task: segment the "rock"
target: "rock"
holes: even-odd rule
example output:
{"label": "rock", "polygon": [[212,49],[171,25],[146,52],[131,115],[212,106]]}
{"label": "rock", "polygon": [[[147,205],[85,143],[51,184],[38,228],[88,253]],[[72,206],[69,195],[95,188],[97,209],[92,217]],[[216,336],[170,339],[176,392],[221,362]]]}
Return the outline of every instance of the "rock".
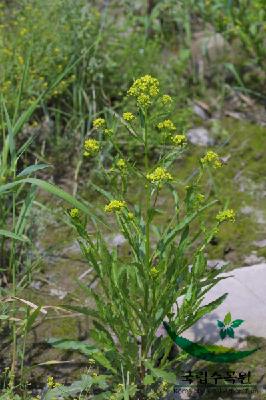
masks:
{"label": "rock", "polygon": [[191,48],[192,60],[195,71],[201,79],[205,76],[209,76],[212,72],[211,65],[226,61],[229,62],[233,59],[234,55],[229,44],[220,33],[216,33],[212,27],[210,27],[209,31],[204,30],[199,32],[194,33]]}
{"label": "rock", "polygon": [[254,240],[253,244],[258,247],[261,248],[262,248],[266,247],[266,239],[263,240],[255,241]]}
{"label": "rock", "polygon": [[39,281],[35,280],[37,281],[32,281],[30,285],[30,287],[37,290],[41,289],[42,285],[43,287],[43,282]]}
{"label": "rock", "polygon": [[213,268],[218,269],[220,269],[225,266],[229,264],[229,262],[221,259],[215,259],[211,260],[208,260],[207,263],[208,268],[213,269]]}
{"label": "rock", "polygon": [[63,290],[55,288],[51,288],[50,291],[50,295],[53,296],[57,297],[61,300],[65,298],[67,294],[67,292]]}
{"label": "rock", "polygon": [[205,147],[214,145],[214,139],[210,136],[209,132],[206,128],[202,127],[197,127],[199,128],[194,128],[189,130],[187,134],[187,137],[188,139],[192,144]]}
{"label": "rock", "polygon": [[[266,338],[266,293],[265,289],[266,273],[266,262],[248,267],[240,268],[230,272],[221,274],[222,277],[227,277],[227,279],[222,280],[214,287],[207,294],[202,305],[207,304],[225,293],[229,293],[224,302],[215,310],[202,318],[192,327],[185,331],[182,335],[192,340],[198,340],[204,337],[204,342],[221,344],[232,347],[242,348],[244,344],[243,340],[252,335]],[[218,319],[222,321],[229,310],[233,319],[243,319],[244,323],[234,331],[237,338],[221,340],[219,336],[219,331],[216,324]]]}
{"label": "rock", "polygon": [[193,110],[195,114],[199,116],[202,120],[206,120],[210,118],[208,113],[205,111],[203,107],[202,107],[198,104],[194,104],[193,106]]}
{"label": "rock", "polygon": [[265,261],[264,257],[258,257],[256,251],[253,251],[250,255],[245,257],[244,260],[244,264],[246,265],[250,265],[248,266],[260,263]]}
{"label": "rock", "polygon": [[[206,305],[226,293],[229,294],[222,304],[210,313],[204,316],[191,327],[182,333],[183,336],[193,341],[203,340],[205,343],[222,345],[237,348],[243,348],[245,345],[245,341],[248,336],[253,336],[266,338],[266,292],[265,288],[266,276],[266,263],[262,263],[253,266],[236,269],[227,273],[223,273],[219,276],[226,278],[222,280],[207,293],[204,300],[201,305]],[[238,319],[244,320],[243,324],[235,329],[235,338],[220,339],[219,332],[217,325],[217,320],[223,321],[224,317],[230,310],[233,320]],[[160,328],[157,335],[165,335],[164,329]],[[177,299],[179,306],[183,303],[183,296]]]}
{"label": "rock", "polygon": [[250,215],[252,212],[253,214],[254,208],[250,206],[245,206],[240,209],[240,210],[242,214],[246,215]]}
{"label": "rock", "polygon": [[112,246],[116,246],[123,245],[126,241],[126,240],[123,235],[119,234],[116,234],[111,240],[111,242],[110,242]]}
{"label": "rock", "polygon": [[264,211],[262,210],[260,210],[250,206],[247,206],[243,207],[239,210],[245,215],[249,215],[253,214],[257,223],[260,224],[264,224],[266,223]]}

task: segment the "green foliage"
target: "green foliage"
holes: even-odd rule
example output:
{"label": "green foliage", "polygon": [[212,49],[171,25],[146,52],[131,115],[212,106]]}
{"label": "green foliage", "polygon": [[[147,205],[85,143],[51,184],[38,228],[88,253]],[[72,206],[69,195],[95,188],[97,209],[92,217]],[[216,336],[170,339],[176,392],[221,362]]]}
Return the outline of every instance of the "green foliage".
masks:
{"label": "green foliage", "polygon": [[[205,314],[216,308],[223,301],[224,296],[205,306],[200,306],[206,294],[219,280],[217,270],[211,271],[206,268],[205,249],[221,223],[216,219],[211,226],[207,221],[207,210],[216,203],[200,193],[201,180],[207,167],[204,163],[206,158],[211,169],[221,167],[215,153],[209,152],[201,163],[193,182],[185,190],[185,197],[180,196],[184,189],[176,174],[172,175],[172,168],[175,158],[184,156],[186,145],[183,141],[175,145],[173,132],[176,128],[169,118],[172,109],[171,98],[166,97],[168,104],[162,104],[163,94],[158,81],[147,74],[134,82],[127,93],[137,99],[131,122],[127,123],[123,118],[117,117],[133,140],[142,147],[144,156],[144,166],[138,167],[133,158],[127,158],[116,140],[116,132],[109,134],[101,143],[102,152],[110,141],[116,150],[120,163],[115,159],[112,168],[104,172],[111,192],[91,184],[105,199],[107,203],[104,208],[105,214],[110,213],[114,218],[105,217],[105,221],[121,232],[126,242],[126,254],[121,255],[116,249],[111,249],[98,225],[93,233],[87,230],[87,219],[74,209],[70,211],[72,223],[77,230],[81,249],[90,267],[93,267],[100,284],[97,292],[82,284],[83,291],[93,300],[93,307],[74,305],[65,305],[66,309],[82,313],[91,317],[94,327],[90,330],[89,337],[96,347],[98,352],[90,344],[78,344],[71,341],[57,340],[54,345],[61,348],[72,347],[84,352],[89,350],[92,358],[113,376],[112,385],[119,379],[122,364],[124,370],[129,372],[131,379],[141,391],[142,383],[146,384],[145,394],[150,388],[151,378],[146,378],[148,373],[171,383],[175,380],[168,369],[177,359],[170,361],[168,357],[171,349],[170,338],[156,335],[166,317],[172,329],[180,333],[192,325]],[[132,184],[143,189],[144,197],[136,203],[131,200]],[[97,120],[94,125],[99,132],[110,128],[109,120]],[[152,156],[154,136],[160,144],[156,159]],[[171,205],[165,206],[162,201],[168,192],[173,198]],[[167,212],[168,222],[161,224],[159,217]],[[177,298],[183,298],[182,304],[177,304]],[[157,382],[153,388],[159,391]]]}
{"label": "green foliage", "polygon": [[[25,56],[30,49],[31,60],[26,85],[23,91],[22,109],[28,107],[44,90],[48,88],[55,79],[65,68],[73,56],[79,56],[83,40],[87,38],[86,45],[90,47],[90,39],[95,38],[99,25],[99,15],[95,8],[86,6],[86,2],[79,0],[75,2],[58,0],[46,2],[27,0],[14,7],[1,7],[0,15],[1,27],[0,46],[1,68],[1,91],[7,99],[7,107],[14,106],[15,93],[18,89],[26,60]],[[50,96],[57,96],[64,91],[75,78],[73,74],[61,81],[60,85],[54,89]]]}
{"label": "green foliage", "polygon": [[[79,236],[80,245],[88,264],[94,268],[99,280],[99,293],[84,286],[83,289],[94,302],[93,308],[72,304],[64,307],[90,316],[95,326],[90,331],[91,344],[60,340],[52,343],[58,348],[78,350],[87,355],[91,354],[108,375],[98,379],[86,375],[70,387],[70,395],[82,391],[85,386],[102,390],[95,398],[130,398],[142,384],[146,385],[145,394],[154,389],[154,396],[161,397],[165,390],[157,379],[172,381],[170,367],[185,355],[173,361],[168,360],[171,344],[169,338],[155,337],[166,317],[172,329],[180,333],[218,305],[222,298],[204,306],[200,305],[208,290],[219,281],[216,271],[207,270],[205,250],[219,226],[218,221],[207,222],[208,209],[214,205],[212,197],[203,199],[200,187],[205,167],[201,164],[190,186],[185,189],[175,171],[175,160],[186,155],[186,146],[175,147],[169,132],[160,131],[158,125],[172,112],[177,134],[185,134],[191,124],[191,112],[186,101],[203,91],[191,68],[193,36],[199,29],[221,33],[238,57],[221,65],[214,61],[211,66],[213,72],[223,69],[219,82],[223,87],[227,75],[240,90],[261,91],[265,80],[265,4],[264,0],[216,1],[174,0],[153,1],[154,6],[146,13],[146,0],[136,3],[125,1],[100,2],[83,0],[24,0],[0,3],[0,130],[0,268],[7,281],[7,288],[1,288],[1,329],[7,327],[13,338],[13,363],[9,377],[10,385],[3,398],[12,398],[17,351],[17,335],[22,338],[21,375],[22,381],[26,337],[43,310],[24,303],[20,308],[20,320],[16,320],[19,300],[14,300],[29,283],[35,264],[30,257],[31,239],[31,214],[38,187],[77,209],[77,217],[71,218]],[[92,168],[92,163],[85,164],[81,150],[85,136],[91,136],[101,143],[101,153],[97,160],[98,186],[89,181],[88,187],[96,191],[107,203],[116,200],[127,204],[109,218],[88,202],[81,201],[49,182],[36,178],[36,174],[51,167],[51,157],[55,162],[54,172],[59,175],[66,169],[66,159],[75,162],[73,193],[77,193],[78,177],[83,168],[84,177]],[[130,96],[125,96],[128,82],[133,78],[150,72],[158,77],[173,101],[165,108],[157,98],[152,100],[152,105],[136,107]],[[122,250],[111,248],[105,236],[105,230],[119,227],[126,243]],[[230,319],[229,323],[218,321],[221,337],[234,337],[234,330],[244,322]],[[93,118],[104,115],[107,129],[114,131],[109,138],[104,131],[91,128]],[[122,109],[134,109],[136,118],[132,122],[124,120],[117,112]],[[38,123],[45,116],[51,123],[49,134],[44,138]],[[177,296],[183,296],[182,304],[175,304]],[[130,372],[130,381],[123,376],[124,371]],[[123,391],[118,385],[123,380]],[[153,182],[148,175],[156,178]]]}

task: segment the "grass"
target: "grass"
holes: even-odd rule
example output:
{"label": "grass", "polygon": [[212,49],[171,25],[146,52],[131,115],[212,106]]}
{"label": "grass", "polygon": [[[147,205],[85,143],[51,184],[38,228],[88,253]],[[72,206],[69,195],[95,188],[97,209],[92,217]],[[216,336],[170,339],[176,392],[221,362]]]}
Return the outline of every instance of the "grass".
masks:
{"label": "grass", "polygon": [[[39,205],[37,200],[47,203],[41,193],[58,198],[65,207],[76,207],[93,220],[94,227],[103,226],[104,231],[108,229],[100,213],[95,213],[95,204],[101,202],[91,187],[91,179],[96,178],[97,183],[111,188],[114,182],[103,174],[117,158],[117,147],[135,166],[143,168],[143,148],[126,132],[125,125],[117,130],[116,143],[110,141],[98,163],[84,162],[82,147],[85,138],[91,135],[92,121],[97,117],[105,117],[114,130],[121,121],[116,120],[117,114],[132,107],[131,99],[125,96],[129,81],[148,73],[157,77],[167,93],[173,96],[175,111],[172,117],[179,133],[186,133],[189,127],[202,123],[193,116],[190,105],[195,99],[209,101],[210,97],[217,99],[214,109],[221,111],[232,93],[241,93],[261,107],[265,98],[265,30],[266,8],[264,0],[240,0],[237,5],[225,0],[204,1],[182,0],[140,1],[139,5],[122,1],[107,1],[63,0],[43,1],[24,0],[20,2],[14,1],[0,3],[0,130],[0,202],[1,334],[12,355],[9,365],[9,372],[4,372],[1,399],[31,398],[26,389],[25,362],[30,331],[41,319],[42,310],[37,306],[21,302],[13,298],[22,298],[40,267],[41,261],[36,248],[35,211],[37,206],[44,216],[50,210]],[[216,149],[226,155],[230,152],[229,169],[205,179],[204,187],[210,196],[218,195],[221,205],[225,203],[238,210],[238,223],[220,231],[213,246],[208,248],[208,256],[213,259],[228,258],[234,267],[243,265],[245,255],[256,249],[254,242],[264,238],[264,228],[256,219],[256,210],[246,215],[240,210],[250,205],[265,215],[262,178],[265,165],[263,151],[265,130],[253,125],[223,121],[223,130],[216,127]],[[193,147],[186,155],[186,161],[178,160],[174,165],[179,171],[179,179],[186,182],[196,158],[200,156],[201,150]],[[208,47],[214,32],[222,38],[227,51],[217,58]],[[157,132],[151,139],[150,162],[158,161],[160,145]],[[237,181],[244,189],[235,197],[235,180],[238,173],[240,177]],[[132,201],[143,195],[132,189]],[[168,195],[164,195],[169,208],[173,204]],[[94,133],[97,140],[103,140],[103,133]],[[63,191],[60,187],[64,178],[68,178]],[[265,256],[265,249],[257,250],[259,256]],[[168,217],[167,213],[160,218],[162,222]],[[88,201],[80,199],[81,192]],[[66,223],[66,216],[59,216]]]}

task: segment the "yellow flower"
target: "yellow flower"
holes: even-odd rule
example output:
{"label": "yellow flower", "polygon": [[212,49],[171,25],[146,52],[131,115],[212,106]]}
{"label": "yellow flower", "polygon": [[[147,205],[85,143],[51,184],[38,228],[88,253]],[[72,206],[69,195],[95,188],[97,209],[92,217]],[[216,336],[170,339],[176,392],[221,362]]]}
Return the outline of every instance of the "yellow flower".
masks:
{"label": "yellow flower", "polygon": [[176,135],[171,138],[173,143],[176,145],[181,146],[185,145],[186,143],[186,139],[185,135]]}
{"label": "yellow flower", "polygon": [[199,203],[203,203],[205,199],[205,195],[198,193],[196,196],[196,201]]}
{"label": "yellow flower", "polygon": [[53,388],[55,384],[54,379],[52,376],[48,376],[47,379],[47,384],[48,388]]}
{"label": "yellow flower", "polygon": [[232,209],[226,209],[228,210],[221,211],[217,214],[216,219],[219,223],[221,223],[225,221],[228,221],[235,222],[235,211]]}
{"label": "yellow flower", "polygon": [[131,220],[135,219],[134,218],[134,214],[132,212],[128,212],[128,218]]}
{"label": "yellow flower", "polygon": [[97,129],[103,128],[105,125],[105,120],[102,118],[98,118],[94,120],[93,123],[93,127]]}
{"label": "yellow flower", "polygon": [[137,98],[137,102],[138,106],[143,107],[149,107],[147,106],[151,105],[151,100],[150,96],[149,96],[145,94],[140,94]]}
{"label": "yellow flower", "polygon": [[135,115],[134,117],[133,113],[129,112],[124,112],[123,115],[124,120],[129,121],[129,122],[133,120],[134,118],[135,120]]}
{"label": "yellow flower", "polygon": [[155,267],[152,267],[150,271],[151,276],[155,278],[155,276],[156,278],[159,272]]}
{"label": "yellow flower", "polygon": [[135,80],[133,84],[129,89],[127,93],[129,95],[137,98],[137,103],[139,107],[143,107],[145,108],[151,105],[152,101],[152,98],[157,96],[159,92],[159,81],[155,78],[149,75],[146,75],[142,77]]}
{"label": "yellow flower", "polygon": [[95,365],[95,360],[93,358],[89,358],[88,361],[89,365]]}
{"label": "yellow flower", "polygon": [[154,78],[150,75],[146,75],[142,77],[141,77],[134,81],[133,85],[130,87],[127,93],[131,96],[138,97],[143,94],[153,97],[157,96],[159,92],[159,81],[155,78]]}
{"label": "yellow flower", "polygon": [[167,119],[168,120],[165,120],[161,122],[157,125],[158,129],[166,131],[171,131],[176,129],[176,127],[171,120]]}
{"label": "yellow flower", "polygon": [[3,49],[4,54],[8,55],[8,56],[12,55],[12,51],[10,49],[6,48]]}
{"label": "yellow flower", "polygon": [[109,204],[105,206],[104,211],[107,212],[113,212],[113,211],[117,212],[122,211],[120,210],[126,206],[126,205],[125,201],[115,200],[111,200]]}
{"label": "yellow flower", "polygon": [[124,385],[120,383],[119,383],[116,388],[116,392],[119,393],[121,393],[124,387]]}
{"label": "yellow flower", "polygon": [[25,36],[28,32],[29,31],[25,28],[22,28],[19,33],[21,37],[22,36]]}
{"label": "yellow flower", "polygon": [[167,395],[168,383],[166,381],[162,381],[162,382],[159,387],[157,393],[160,394],[160,397],[165,397]]}
{"label": "yellow flower", "polygon": [[93,139],[86,139],[84,143],[84,156],[92,156],[99,152],[100,146],[99,142],[97,140]]}
{"label": "yellow flower", "polygon": [[126,168],[126,163],[124,159],[120,159],[116,162],[116,166],[120,169],[121,169],[121,170]]}
{"label": "yellow flower", "polygon": [[160,183],[164,182],[165,181],[169,181],[173,179],[171,175],[165,168],[161,167],[157,167],[152,173],[148,174],[147,174],[146,178],[153,183],[159,182]]}
{"label": "yellow flower", "polygon": [[76,208],[72,208],[69,212],[69,213],[71,217],[72,218],[76,218],[79,214],[79,210]]}
{"label": "yellow flower", "polygon": [[95,371],[93,374],[92,372],[92,377],[94,377],[94,378],[98,376],[98,375]]}
{"label": "yellow flower", "polygon": [[113,134],[113,130],[108,128],[104,129],[104,134],[107,136],[111,136]]}
{"label": "yellow flower", "polygon": [[24,63],[24,58],[22,56],[18,56],[18,61],[20,65],[23,65]]}
{"label": "yellow flower", "polygon": [[169,104],[173,102],[172,97],[168,95],[163,95],[161,99],[162,104],[165,105]]}
{"label": "yellow flower", "polygon": [[222,162],[221,162],[219,157],[218,154],[212,151],[208,151],[206,154],[201,160],[202,165],[209,165],[214,167],[215,168],[219,168],[222,166]]}

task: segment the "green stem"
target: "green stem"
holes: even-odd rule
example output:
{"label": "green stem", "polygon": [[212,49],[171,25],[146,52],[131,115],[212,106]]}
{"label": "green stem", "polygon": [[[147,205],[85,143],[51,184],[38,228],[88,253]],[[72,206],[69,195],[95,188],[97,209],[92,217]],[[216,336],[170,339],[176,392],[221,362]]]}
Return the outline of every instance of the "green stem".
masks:
{"label": "green stem", "polygon": [[[145,206],[146,210],[145,217],[145,258],[146,280],[144,296],[144,311],[146,315],[148,315],[149,301],[149,286],[150,254],[150,223],[149,219],[150,197],[150,189],[148,183],[145,186]],[[141,340],[141,354],[140,377],[141,381],[143,381],[145,374],[145,366],[142,360],[146,359],[148,349],[147,348],[147,336],[148,326],[145,326],[144,333]],[[145,176],[149,172],[148,147],[148,138],[147,115],[147,111],[144,114],[145,123],[144,121],[144,130],[143,134],[144,144],[144,154]]]}
{"label": "green stem", "polygon": [[[146,216],[145,227],[146,227],[145,232],[145,262],[146,270],[147,274],[149,274],[150,254],[150,224],[149,219],[150,197],[150,189],[148,184],[146,184],[145,191],[146,213],[145,218]],[[147,117],[147,113],[145,113],[144,136],[144,155],[145,171],[145,175],[147,175],[149,167],[148,152],[148,140]],[[148,303],[149,285],[147,285],[145,292],[145,302],[144,306],[146,312],[147,311],[148,305]]]}
{"label": "green stem", "polygon": [[[21,386],[23,383],[23,378],[24,366],[24,362],[26,347],[27,331],[27,329],[25,329],[24,333],[22,349],[21,360],[21,367],[20,372]],[[30,314],[29,309],[29,307],[27,307],[26,316],[26,325],[27,327],[27,322]]]}
{"label": "green stem", "polygon": [[[10,374],[10,380],[9,384],[12,391],[14,387],[15,373],[16,366],[17,350],[17,336],[15,319],[12,324],[13,340],[13,345],[12,362]],[[15,241],[13,240],[12,242],[11,249],[9,269],[13,270],[12,271],[12,291],[13,297],[16,297],[16,271],[15,248]],[[15,232],[16,206],[16,200],[15,193],[13,193],[12,197],[13,219],[13,232]],[[15,318],[16,310],[15,302],[13,302],[13,308],[12,313],[14,318]],[[15,178],[15,172],[14,174],[14,180]]]}

